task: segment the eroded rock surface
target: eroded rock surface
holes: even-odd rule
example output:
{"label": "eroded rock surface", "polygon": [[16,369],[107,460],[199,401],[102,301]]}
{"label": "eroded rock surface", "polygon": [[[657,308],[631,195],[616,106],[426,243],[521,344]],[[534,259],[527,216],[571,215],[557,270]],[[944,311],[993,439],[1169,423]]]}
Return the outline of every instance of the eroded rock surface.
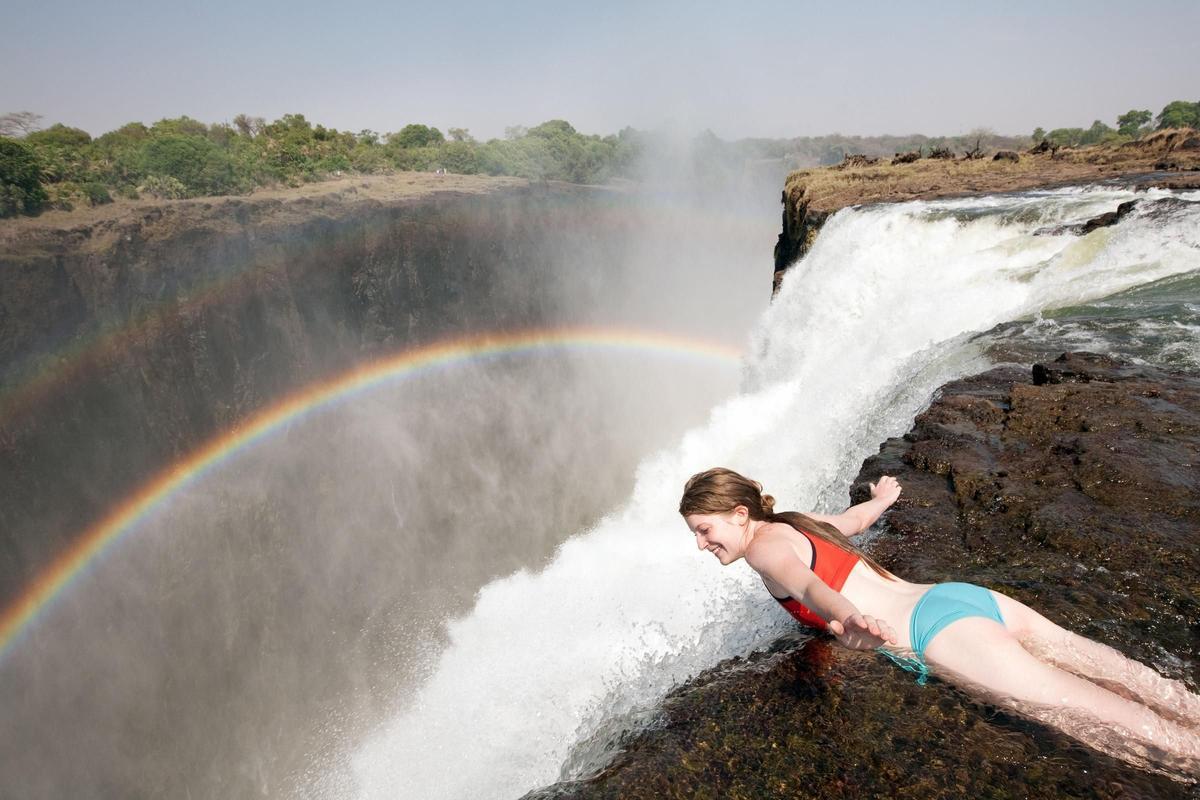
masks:
{"label": "eroded rock surface", "polygon": [[[1056,622],[1123,651],[1196,689],[1200,652],[1200,379],[1079,352],[1033,368],[1003,367],[947,384],[905,437],[888,440],[865,464],[851,493],[854,501],[865,499],[868,483],[884,473],[898,476],[905,490],[870,546],[886,566],[912,581],[968,580],[1002,591],[1035,607]],[[675,692],[663,705],[659,723],[627,743],[624,753],[602,775],[583,782],[549,788],[536,797],[639,798],[958,797],[1199,797],[1198,789],[1125,765],[1048,728],[983,705],[938,680],[923,687],[875,654],[845,651],[825,639],[779,641],[774,652],[722,665]]]}

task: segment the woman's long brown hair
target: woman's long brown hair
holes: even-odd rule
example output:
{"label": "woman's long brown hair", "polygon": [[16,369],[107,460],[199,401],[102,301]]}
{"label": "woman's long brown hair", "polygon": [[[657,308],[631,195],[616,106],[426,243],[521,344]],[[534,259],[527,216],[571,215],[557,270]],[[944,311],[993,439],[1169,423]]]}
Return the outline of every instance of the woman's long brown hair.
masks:
{"label": "woman's long brown hair", "polygon": [[853,543],[834,526],[793,511],[774,513],[774,497],[762,494],[762,485],[727,468],[713,468],[692,476],[686,483],[679,507],[680,515],[701,514],[720,514],[729,512],[740,505],[746,507],[752,520],[784,523],[803,533],[815,536],[841,549],[857,556],[881,576],[893,580],[891,574]]}

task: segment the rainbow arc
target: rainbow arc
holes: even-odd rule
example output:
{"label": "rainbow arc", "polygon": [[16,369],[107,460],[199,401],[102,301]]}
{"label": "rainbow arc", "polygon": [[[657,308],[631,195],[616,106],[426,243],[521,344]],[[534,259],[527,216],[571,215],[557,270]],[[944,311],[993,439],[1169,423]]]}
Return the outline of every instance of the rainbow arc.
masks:
{"label": "rainbow arc", "polygon": [[10,651],[21,633],[91,564],[110,550],[166,499],[250,446],[298,419],[373,388],[465,362],[498,357],[561,350],[585,350],[663,353],[685,358],[736,362],[741,354],[732,347],[666,333],[624,328],[591,328],[579,327],[468,336],[433,343],[366,364],[298,391],[217,436],[163,470],[117,504],[50,563],[0,615],[0,661]]}

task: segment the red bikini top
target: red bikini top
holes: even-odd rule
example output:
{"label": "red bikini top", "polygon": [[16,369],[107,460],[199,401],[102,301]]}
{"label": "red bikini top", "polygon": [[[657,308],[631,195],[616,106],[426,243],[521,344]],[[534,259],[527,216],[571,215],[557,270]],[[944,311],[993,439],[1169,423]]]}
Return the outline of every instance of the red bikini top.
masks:
{"label": "red bikini top", "polygon": [[[859,556],[849,552],[819,537],[813,536],[796,528],[811,543],[813,554],[810,569],[833,590],[840,591],[854,566],[860,560]],[[827,627],[827,621],[798,601],[790,597],[774,598],[795,618],[803,624],[823,630]]]}

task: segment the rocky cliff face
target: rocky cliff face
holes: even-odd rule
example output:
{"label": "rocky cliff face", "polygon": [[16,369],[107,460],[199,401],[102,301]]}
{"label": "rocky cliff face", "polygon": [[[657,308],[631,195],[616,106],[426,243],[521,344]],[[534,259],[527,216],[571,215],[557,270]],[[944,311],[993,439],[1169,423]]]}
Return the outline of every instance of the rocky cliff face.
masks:
{"label": "rocky cliff face", "polygon": [[411,200],[347,202],[344,197],[189,202],[148,208],[76,227],[42,227],[9,235],[0,254],[0,541],[0,599],[15,591],[69,538],[154,471],[286,393],[389,352],[453,333],[554,324],[570,313],[553,300],[570,238],[604,212],[610,192],[566,186],[502,186],[486,193],[444,191]]}
{"label": "rocky cliff face", "polygon": [[[870,545],[874,556],[902,576],[915,581],[968,580],[1008,593],[1060,623],[1183,680],[1196,690],[1200,667],[1200,378],[1121,364],[1101,356],[1075,353],[1027,370],[1005,367],[947,384],[906,435],[888,441],[865,463],[850,495],[853,502],[866,498],[868,482],[883,474],[897,475],[905,490]],[[540,797],[1038,797],[1195,797],[1194,790],[1102,755],[1048,728],[979,704],[943,683],[918,686],[904,673],[872,653],[853,652],[801,636],[778,642],[775,651],[722,665],[669,696],[652,728],[626,742],[624,754],[597,778],[536,793]]]}

